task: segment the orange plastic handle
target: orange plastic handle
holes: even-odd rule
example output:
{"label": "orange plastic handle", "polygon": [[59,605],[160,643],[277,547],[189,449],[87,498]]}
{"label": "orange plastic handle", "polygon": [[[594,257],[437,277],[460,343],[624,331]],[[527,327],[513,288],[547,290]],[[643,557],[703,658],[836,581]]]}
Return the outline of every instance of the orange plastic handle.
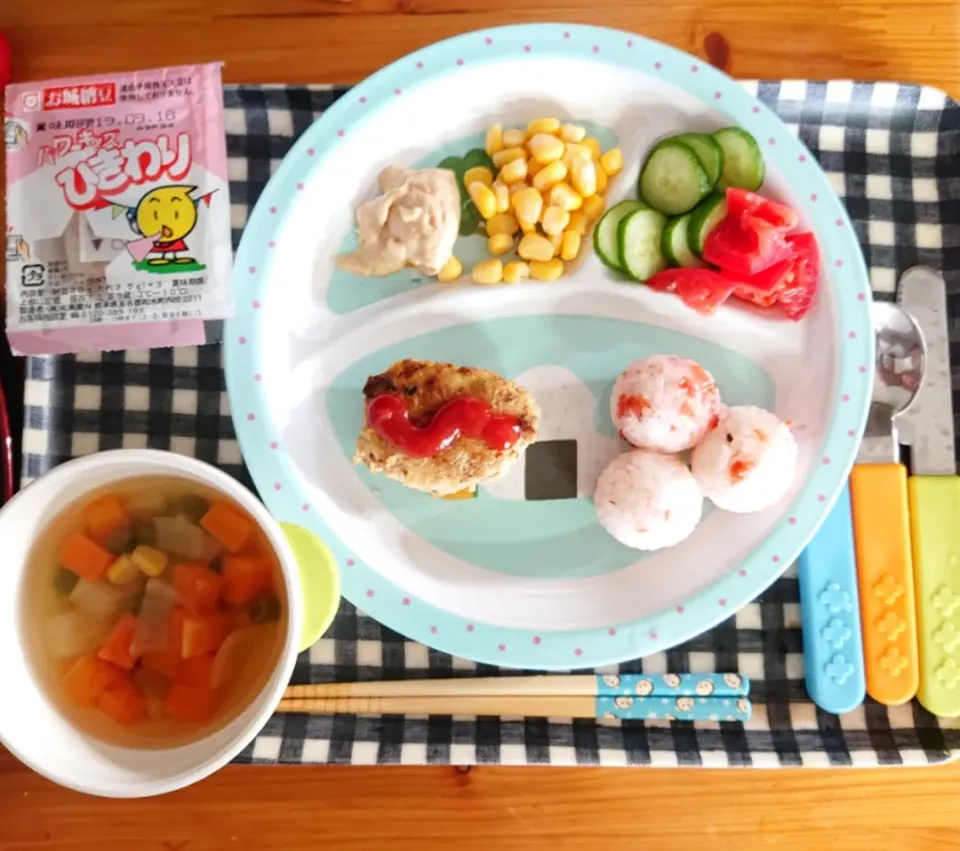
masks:
{"label": "orange plastic handle", "polygon": [[856,465],[851,473],[850,484],[862,623],[867,693],[884,705],[902,704],[913,698],[919,687],[919,669],[913,571],[907,492],[906,471],[901,464]]}

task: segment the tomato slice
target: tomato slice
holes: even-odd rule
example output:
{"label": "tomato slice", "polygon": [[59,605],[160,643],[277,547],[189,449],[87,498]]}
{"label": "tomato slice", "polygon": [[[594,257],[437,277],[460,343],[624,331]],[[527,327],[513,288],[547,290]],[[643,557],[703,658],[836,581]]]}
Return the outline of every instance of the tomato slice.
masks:
{"label": "tomato slice", "polygon": [[792,230],[799,224],[800,218],[796,211],[787,206],[742,189],[730,187],[727,191],[727,209],[729,215],[739,217],[748,216],[765,221],[784,231]]}
{"label": "tomato slice", "polygon": [[734,283],[733,295],[740,299],[761,307],[770,307],[777,303],[778,298],[781,292],[792,280],[795,260],[791,258],[777,263],[765,270],[753,276],[741,276],[726,272],[720,273]]}
{"label": "tomato slice", "polygon": [[799,321],[809,310],[816,294],[820,271],[820,261],[819,250],[814,234],[807,232],[785,238],[794,255],[793,266],[790,279],[783,287],[777,298],[777,304],[785,315],[793,321]]}
{"label": "tomato slice", "polygon": [[656,290],[678,294],[685,304],[703,315],[713,315],[716,311],[717,307],[728,299],[735,289],[735,282],[712,270],[700,268],[676,268],[662,271],[647,280],[646,285]]}
{"label": "tomato slice", "polygon": [[813,233],[803,233],[786,237],[785,241],[792,254],[789,259],[781,260],[763,271],[752,276],[746,276],[727,271],[719,272],[734,285],[733,292],[734,297],[765,308],[777,305],[788,318],[798,321],[809,311],[816,293],[819,274],[819,250]]}
{"label": "tomato slice", "polygon": [[792,256],[793,250],[787,243],[783,232],[767,221],[749,216],[728,216],[707,236],[702,255],[704,260],[724,270],[743,276],[752,276]]}

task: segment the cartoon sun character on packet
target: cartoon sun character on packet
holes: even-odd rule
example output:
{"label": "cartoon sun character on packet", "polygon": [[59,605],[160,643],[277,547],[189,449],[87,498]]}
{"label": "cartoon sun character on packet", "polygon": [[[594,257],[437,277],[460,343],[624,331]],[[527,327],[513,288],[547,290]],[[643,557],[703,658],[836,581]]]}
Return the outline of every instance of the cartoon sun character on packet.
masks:
{"label": "cartoon sun character on packet", "polygon": [[155,188],[146,193],[135,206],[125,208],[125,215],[132,230],[145,238],[128,243],[128,248],[136,261],[147,267],[182,266],[199,263],[194,257],[184,253],[190,250],[185,239],[195,228],[198,218],[198,205],[201,200],[208,204],[211,193],[195,199],[190,194],[197,186],[174,185]]}

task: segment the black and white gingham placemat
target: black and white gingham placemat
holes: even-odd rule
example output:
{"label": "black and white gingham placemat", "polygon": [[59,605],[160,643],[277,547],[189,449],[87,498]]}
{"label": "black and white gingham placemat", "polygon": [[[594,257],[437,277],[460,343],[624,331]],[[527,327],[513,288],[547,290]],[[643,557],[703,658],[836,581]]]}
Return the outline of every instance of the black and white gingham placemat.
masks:
{"label": "black and white gingham placemat", "polygon": [[[888,709],[871,702],[839,718],[814,708],[805,693],[797,579],[791,571],[756,601],[719,626],[673,650],[624,665],[622,672],[739,671],[752,679],[755,716],[748,725],[623,722],[379,717],[274,717],[239,760],[244,762],[653,764],[658,765],[860,765],[938,762],[960,750],[960,724],[937,720],[915,703]],[[949,293],[955,398],[960,390],[960,105],[934,90],[893,84],[813,83],[795,82],[745,84],[797,131],[819,159],[854,219],[878,296],[892,298],[898,274],[918,262],[945,271]],[[218,346],[30,359],[27,371],[23,477],[28,481],[72,456],[113,448],[151,447],[195,455],[248,481],[231,424]],[[344,90],[319,87],[239,87],[225,92],[234,243],[238,241],[249,210],[291,144]],[[499,669],[451,657],[411,642],[344,602],[328,635],[299,657],[294,682],[496,675]]]}

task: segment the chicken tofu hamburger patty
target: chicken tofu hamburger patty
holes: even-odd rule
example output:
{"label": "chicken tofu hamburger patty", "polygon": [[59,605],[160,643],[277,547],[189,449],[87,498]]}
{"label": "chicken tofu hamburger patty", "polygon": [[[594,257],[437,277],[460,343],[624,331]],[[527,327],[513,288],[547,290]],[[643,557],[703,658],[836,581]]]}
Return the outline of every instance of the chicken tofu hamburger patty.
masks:
{"label": "chicken tofu hamburger patty", "polygon": [[411,425],[419,427],[428,425],[446,404],[461,397],[475,397],[487,403],[493,415],[515,416],[518,429],[516,442],[507,449],[492,448],[485,439],[461,435],[430,457],[419,457],[405,452],[371,427],[367,417],[357,442],[354,462],[365,465],[375,473],[381,473],[410,488],[441,497],[469,489],[502,476],[536,438],[540,410],[531,394],[513,382],[487,370],[442,363],[406,359],[396,363],[383,373],[369,377],[363,389],[366,405],[379,396],[390,395],[405,400]]}

